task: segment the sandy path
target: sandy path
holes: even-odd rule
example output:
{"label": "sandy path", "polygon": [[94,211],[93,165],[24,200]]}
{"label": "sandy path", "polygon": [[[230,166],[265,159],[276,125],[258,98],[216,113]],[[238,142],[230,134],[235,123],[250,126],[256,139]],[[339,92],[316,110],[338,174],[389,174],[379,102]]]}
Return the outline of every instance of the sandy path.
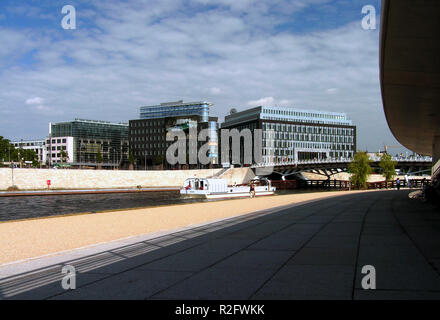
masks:
{"label": "sandy path", "polygon": [[264,209],[316,199],[356,192],[333,192],[286,195],[248,199],[177,205],[140,209],[46,218],[30,220],[5,222],[0,224],[0,264],[25,259],[99,243],[134,236],[156,232],[170,230],[187,226],[245,214]]}

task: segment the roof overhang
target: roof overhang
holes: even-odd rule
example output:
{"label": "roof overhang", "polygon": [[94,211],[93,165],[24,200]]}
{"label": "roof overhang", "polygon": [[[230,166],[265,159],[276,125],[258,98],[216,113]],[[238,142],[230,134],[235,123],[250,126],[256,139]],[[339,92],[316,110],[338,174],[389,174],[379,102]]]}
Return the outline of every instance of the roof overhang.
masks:
{"label": "roof overhang", "polygon": [[440,38],[440,1],[436,0],[415,1],[411,0],[382,0],[380,47],[380,77],[383,105],[386,118],[389,126],[396,139],[407,148],[423,155],[432,155],[433,142],[436,136],[440,136]]}

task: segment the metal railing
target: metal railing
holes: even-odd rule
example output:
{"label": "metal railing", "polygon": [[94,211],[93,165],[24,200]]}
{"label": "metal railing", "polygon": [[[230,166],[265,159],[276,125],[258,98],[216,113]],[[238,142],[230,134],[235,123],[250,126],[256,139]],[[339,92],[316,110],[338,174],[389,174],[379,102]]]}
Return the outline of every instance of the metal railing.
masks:
{"label": "metal railing", "polygon": [[[262,167],[285,166],[306,164],[315,164],[338,163],[349,163],[353,160],[350,158],[326,158],[324,159],[316,159],[291,161],[273,162],[266,162],[255,164],[250,167],[255,168]],[[415,157],[409,156],[411,157],[392,157],[392,160],[398,162],[414,162],[427,163],[432,162],[432,157],[425,156],[421,156]],[[380,162],[380,157],[369,157],[374,162]]]}

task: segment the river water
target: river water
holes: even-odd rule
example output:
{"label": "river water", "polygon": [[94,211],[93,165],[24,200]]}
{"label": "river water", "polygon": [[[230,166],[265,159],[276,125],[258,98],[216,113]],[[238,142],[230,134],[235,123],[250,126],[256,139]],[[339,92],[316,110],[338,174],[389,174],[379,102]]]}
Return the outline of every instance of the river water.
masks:
{"label": "river water", "polygon": [[[221,200],[209,200],[203,199],[181,198],[179,191],[160,191],[156,192],[124,193],[100,194],[66,195],[36,196],[0,197],[0,221],[4,221],[51,216],[67,214],[98,212],[99,211],[136,208],[175,204],[190,203],[208,201],[223,201]],[[311,192],[306,190],[296,191],[279,190],[277,194],[296,193]]]}

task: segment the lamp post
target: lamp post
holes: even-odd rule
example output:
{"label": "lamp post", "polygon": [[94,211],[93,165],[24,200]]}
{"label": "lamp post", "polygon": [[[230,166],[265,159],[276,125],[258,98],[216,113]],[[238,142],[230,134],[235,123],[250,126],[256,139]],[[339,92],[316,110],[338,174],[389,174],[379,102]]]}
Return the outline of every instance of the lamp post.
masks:
{"label": "lamp post", "polygon": [[14,180],[14,164],[12,164],[11,168],[12,182],[12,186],[14,186],[15,185]]}

